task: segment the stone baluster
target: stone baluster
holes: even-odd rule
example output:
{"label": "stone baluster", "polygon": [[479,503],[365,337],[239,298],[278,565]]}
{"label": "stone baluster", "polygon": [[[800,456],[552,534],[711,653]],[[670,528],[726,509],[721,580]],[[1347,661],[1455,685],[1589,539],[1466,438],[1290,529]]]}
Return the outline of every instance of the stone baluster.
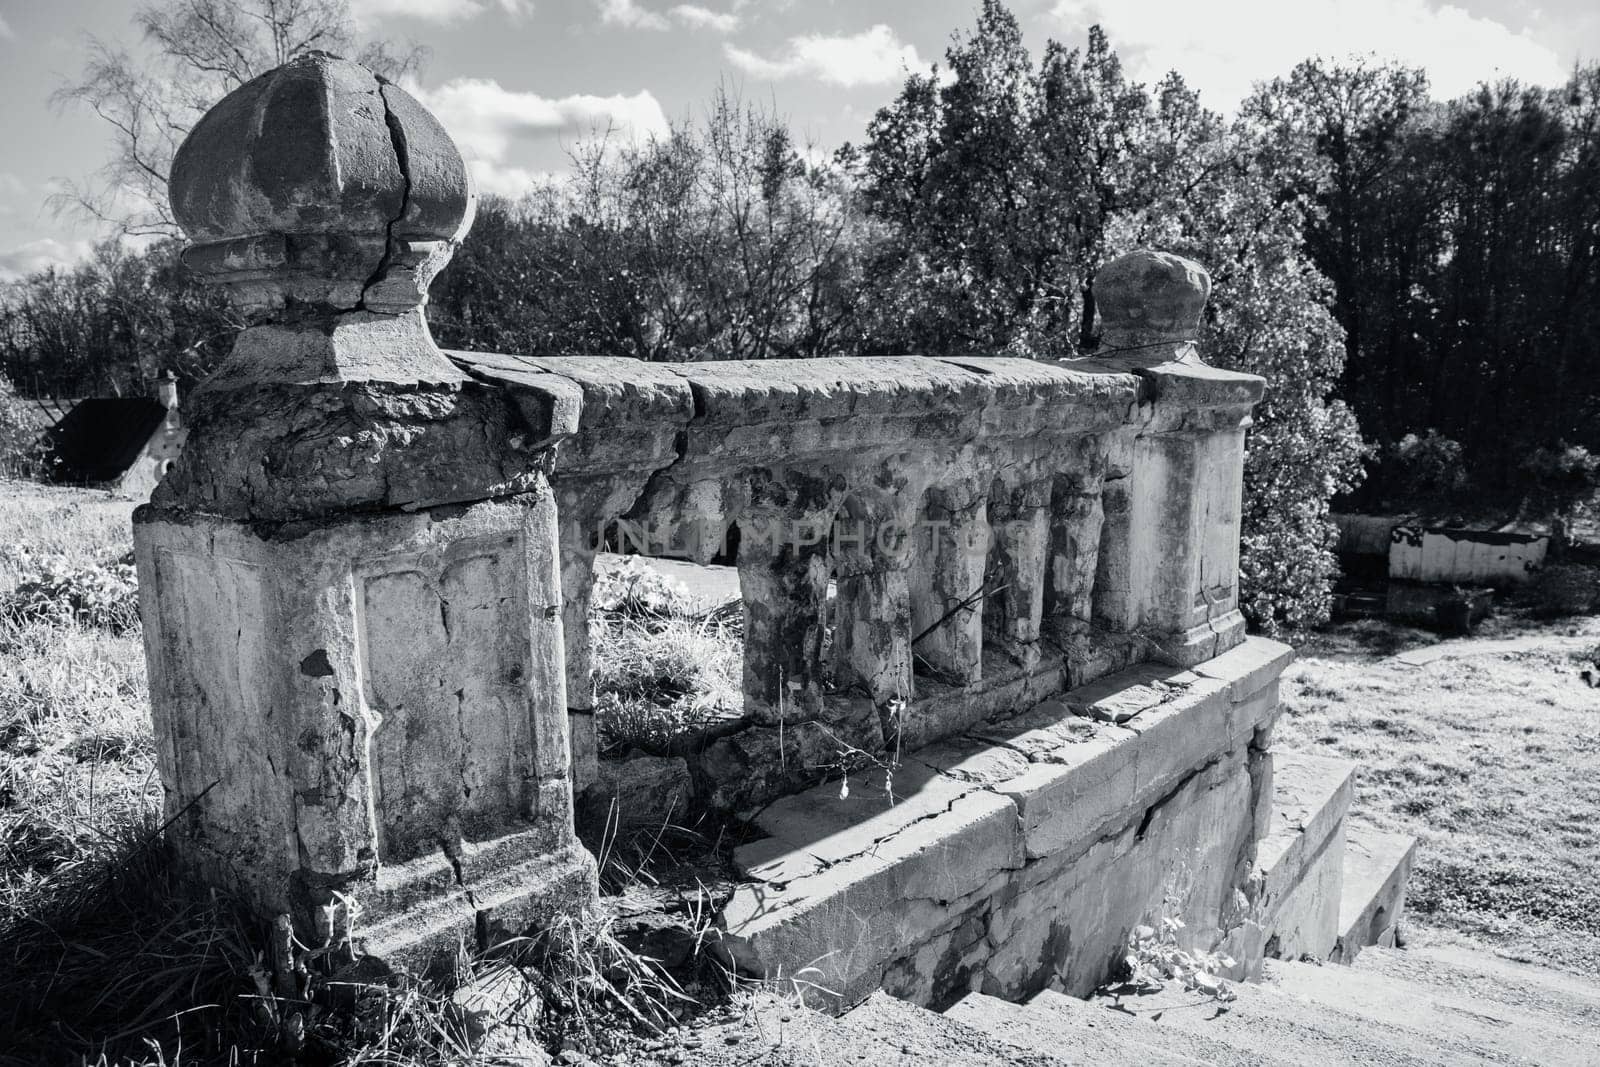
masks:
{"label": "stone baluster", "polygon": [[986,600],[984,622],[1000,649],[1018,665],[1030,669],[1038,665],[1052,531],[1051,503],[1053,480],[1040,462],[1022,465],[1022,473],[998,480],[988,499],[988,511],[992,542],[994,592]]}
{"label": "stone baluster", "polygon": [[914,695],[911,640],[913,635],[910,574],[916,537],[916,508],[905,501],[919,498],[894,460],[886,461],[881,477],[894,487],[889,493],[870,497],[852,497],[841,512],[835,526],[837,589],[833,654],[837,686],[858,688],[870,698],[886,741],[892,745],[902,725],[899,719]]}
{"label": "stone baluster", "polygon": [[825,666],[822,655],[829,573],[829,534],[842,497],[842,485],[830,476],[790,470],[771,471],[762,468],[751,475],[747,503],[739,512],[737,565],[744,611],[744,686],[747,711],[757,722],[770,724],[815,719],[822,714]]}
{"label": "stone baluster", "polygon": [[947,481],[929,488],[915,549],[921,562],[913,570],[912,602],[914,632],[918,637],[912,654],[929,665],[941,680],[954,685],[969,685],[982,679],[983,625],[990,532],[987,510],[988,485],[977,481],[953,463]]}
{"label": "stone baluster", "polygon": [[1045,609],[1055,632],[1062,634],[1084,632],[1093,619],[1093,600],[1105,512],[1103,495],[1110,435],[1096,435],[1076,440],[1053,480],[1050,508],[1050,544]]}
{"label": "stone baluster", "polygon": [[428,285],[470,224],[474,200],[463,160],[441,127],[413,98],[356,64],[317,52],[268,73],[232,93],[199,120],[173,161],[173,213],[193,241],[184,262],[257,316],[218,371],[189,397],[187,448],[134,524],[157,753],[176,856],[200,881],[236,892],[264,917],[290,915],[303,943],[341,940],[395,965],[420,967],[482,937],[501,939],[592,899],[595,867],[572,833],[555,503],[547,479],[552,428],[497,389],[468,379],[435,347],[422,312]]}
{"label": "stone baluster", "polygon": [[1094,284],[1106,362],[1141,378],[1137,435],[1109,449],[1111,470],[1103,492],[1104,525],[1095,596],[1095,616],[1110,628],[1149,636],[1163,657],[1185,667],[1228,650],[1244,638],[1244,621],[1237,608],[1238,548],[1244,439],[1251,409],[1263,394],[1264,380],[1256,376],[1211,368],[1199,360],[1196,339],[1211,279],[1197,263],[1166,253],[1139,250],[1113,260],[1099,271]]}

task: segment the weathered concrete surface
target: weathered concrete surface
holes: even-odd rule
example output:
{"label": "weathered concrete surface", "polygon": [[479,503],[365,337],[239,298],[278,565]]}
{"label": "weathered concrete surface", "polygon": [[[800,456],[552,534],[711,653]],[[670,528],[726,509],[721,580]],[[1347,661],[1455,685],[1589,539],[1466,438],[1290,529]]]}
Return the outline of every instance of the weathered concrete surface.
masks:
{"label": "weathered concrete surface", "polygon": [[1017,1006],[982,996],[969,997],[946,1014],[957,1022],[1036,1051],[1083,1048],[1109,1063],[1199,1063],[1229,1067],[1369,1067],[1444,1067],[1448,1065],[1533,1064],[1575,1067],[1600,1058],[1600,1033],[1592,1024],[1600,1005],[1600,990],[1592,983],[1495,960],[1481,953],[1468,957],[1374,949],[1350,968],[1268,961],[1264,984],[1238,986],[1226,1012],[1217,1012],[1203,997],[1174,985],[1150,995],[1100,996],[1085,1001],[1048,990]]}
{"label": "weathered concrete surface", "polygon": [[1341,930],[1339,922],[1346,836],[1345,823],[1354,788],[1355,765],[1349,761],[1281,750],[1272,753],[1273,789],[1270,822],[1257,848],[1255,867],[1246,894],[1252,906],[1251,918],[1261,929],[1266,957],[1292,960],[1307,955],[1326,960],[1333,952]]}
{"label": "weathered concrete surface", "polygon": [[[445,898],[502,897],[499,907],[513,907],[515,894],[488,891],[495,876],[517,864],[536,863],[553,882],[592,880],[592,859],[570,851],[573,841],[559,661],[559,621],[544,606],[557,604],[552,507],[547,488],[543,497],[331,523],[253,527],[196,514],[141,508],[135,532],[160,767],[181,856],[211,883],[228,885],[265,912],[306,916],[341,892],[363,900],[365,925],[380,927],[433,896],[446,910],[415,925],[443,924],[429,942],[477,935],[476,909],[444,904]],[[470,861],[476,848],[502,842],[503,859],[487,866]]]}
{"label": "weathered concrete surface", "polygon": [[[773,803],[754,816],[769,838],[740,848],[734,859],[752,880],[736,892],[720,919],[724,948],[741,969],[761,976],[815,967],[817,985],[839,994],[828,1007],[847,1006],[876,987],[933,1006],[953,1002],[972,988],[1018,997],[1056,982],[1084,992],[1105,979],[1131,927],[1168,906],[1185,917],[1195,942],[1209,948],[1247,918],[1244,894],[1270,778],[1255,771],[1265,754],[1258,743],[1277,713],[1275,676],[1266,665],[1288,662],[1281,645],[1263,644],[1203,677],[1190,674],[1176,696],[1116,726],[1074,713],[1074,694],[915,752],[893,773],[874,769]],[[1129,688],[1148,684],[1151,672],[1135,668],[1123,681]],[[1234,690],[1248,678],[1259,683],[1254,693]]]}
{"label": "weathered concrete surface", "polygon": [[1416,855],[1417,840],[1409,835],[1383,833],[1361,824],[1353,823],[1347,827],[1343,861],[1342,890],[1338,920],[1339,937],[1330,958],[1335,962],[1350,963],[1368,946],[1394,947],[1404,910],[1406,889]]}

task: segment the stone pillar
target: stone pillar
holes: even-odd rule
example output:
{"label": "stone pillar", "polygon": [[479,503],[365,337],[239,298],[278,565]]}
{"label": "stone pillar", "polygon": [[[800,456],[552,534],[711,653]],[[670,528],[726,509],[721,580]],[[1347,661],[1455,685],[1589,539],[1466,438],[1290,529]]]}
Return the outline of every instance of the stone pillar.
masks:
{"label": "stone pillar", "polygon": [[275,70],[230,94],[198,122],[173,161],[173,213],[193,241],[184,262],[257,315],[219,370],[189,397],[189,445],[148,506],[135,513],[135,543],[158,760],[176,856],[201,882],[237,893],[263,917],[291,916],[303,944],[350,940],[349,948],[410,969],[513,935],[593,898],[595,866],[572,832],[556,512],[548,481],[550,426],[534,426],[504,391],[466,379],[434,345],[421,310],[428,286],[470,224],[474,201],[463,160],[441,127],[413,98],[354,63],[315,53]]}
{"label": "stone pillar", "polygon": [[1211,368],[1198,359],[1196,340],[1211,279],[1197,263],[1169,254],[1140,249],[1109,262],[1097,275],[1094,286],[1106,363],[1140,376],[1140,427],[1131,445],[1126,477],[1104,489],[1105,526],[1095,601],[1097,615],[1107,626],[1148,636],[1164,659],[1187,667],[1228,650],[1244,638],[1244,621],[1237,608],[1238,548],[1245,432],[1253,406],[1263,396],[1264,380],[1256,376]]}

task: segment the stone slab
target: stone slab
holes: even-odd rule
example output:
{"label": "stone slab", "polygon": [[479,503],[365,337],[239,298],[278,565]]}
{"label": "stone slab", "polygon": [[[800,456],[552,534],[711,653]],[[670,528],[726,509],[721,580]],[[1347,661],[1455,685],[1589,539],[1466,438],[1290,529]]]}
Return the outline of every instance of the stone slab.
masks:
{"label": "stone slab", "polygon": [[1288,645],[1263,637],[1251,637],[1236,647],[1192,667],[1193,673],[1203,677],[1228,681],[1231,700],[1237,703],[1246,699],[1277,679],[1295,658],[1294,650]]}
{"label": "stone slab", "polygon": [[1364,948],[1371,946],[1390,947],[1394,945],[1398,926],[1403,913],[1407,885],[1417,852],[1417,840],[1411,835],[1384,833],[1358,823],[1351,823],[1347,829],[1343,856],[1342,887],[1338,919],[1339,936],[1331,957],[1335,962],[1352,963]]}
{"label": "stone slab", "polygon": [[1308,954],[1320,959],[1331,955],[1340,931],[1338,926],[1344,856],[1345,822],[1353,792],[1355,765],[1349,761],[1294,752],[1272,753],[1273,800],[1269,824],[1258,845],[1250,889],[1253,919],[1261,928],[1266,954],[1289,960]]}
{"label": "stone slab", "polygon": [[[753,816],[768,838],[738,848],[734,862],[748,877],[721,916],[725,951],[743,971],[769,975],[812,968],[837,1009],[879,986],[922,1003],[949,1002],[977,981],[1015,991],[1039,986],[1059,964],[1077,983],[1098,983],[1125,927],[1138,921],[1181,881],[1194,910],[1196,936],[1220,936],[1259,821],[1251,799],[1264,780],[1252,770],[1254,729],[1275,712],[1276,688],[1257,657],[1240,657],[1207,676],[1186,673],[1171,698],[1120,726],[1076,715],[1068,699],[1046,700],[1027,712],[911,753],[892,771],[876,767],[777,801]],[[1129,688],[1178,674],[1168,667],[1124,671]],[[1230,700],[1236,681],[1252,674],[1263,683],[1241,704]],[[1103,679],[1088,693],[1115,696],[1116,682]]]}

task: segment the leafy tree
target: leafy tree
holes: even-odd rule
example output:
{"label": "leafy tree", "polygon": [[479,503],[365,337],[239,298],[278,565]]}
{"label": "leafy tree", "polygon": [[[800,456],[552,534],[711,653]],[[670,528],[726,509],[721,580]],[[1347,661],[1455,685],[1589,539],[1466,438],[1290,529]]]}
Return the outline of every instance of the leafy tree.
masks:
{"label": "leafy tree", "polygon": [[437,334],[445,343],[547,354],[624,354],[647,360],[752,359],[828,355],[857,347],[855,304],[860,293],[866,228],[836,169],[804,161],[782,120],[719,89],[701,121],[678,123],[665,137],[634,146],[597,141],[575,150],[571,176],[542,186],[518,203],[488,203],[454,264],[435,284],[430,314]]}
{"label": "leafy tree", "polygon": [[1127,81],[1110,43],[1097,27],[1082,52],[1050,42],[1037,69],[1022,46],[1016,21],[998,0],[987,0],[974,33],[955,42],[946,55],[953,79],[916,75],[872,122],[865,145],[841,154],[861,175],[868,210],[895,228],[874,298],[873,345],[948,354],[1082,355],[1096,348],[1091,279],[1111,255],[1145,244],[1192,255],[1212,269],[1216,285],[1203,340],[1208,360],[1266,376],[1269,396],[1257,414],[1247,458],[1240,602],[1255,623],[1268,631],[1312,625],[1327,617],[1335,565],[1328,501],[1359,479],[1360,438],[1350,409],[1330,397],[1343,365],[1343,333],[1330,311],[1333,289],[1302,251],[1306,228],[1318,219],[1314,205],[1290,188],[1316,157],[1276,140],[1263,123],[1224,123],[1174,74],[1151,90]]}
{"label": "leafy tree", "polygon": [[158,0],[140,7],[133,19],[149,50],[139,56],[119,46],[91,38],[91,57],[79,79],[56,93],[58,103],[85,106],[111,127],[112,154],[95,181],[75,186],[58,198],[58,207],[74,208],[129,235],[179,236],[179,231],[169,212],[166,187],[172,156],[194,122],[227,93],[254,78],[307,52],[321,50],[350,55],[382,74],[393,78],[419,67],[426,53],[414,46],[401,50],[384,41],[358,43],[348,0]]}
{"label": "leafy tree", "polygon": [[101,243],[89,259],[70,268],[52,268],[0,288],[0,370],[32,395],[66,397],[99,394],[146,394],[168,369],[187,381],[203,376],[228,349],[234,333],[245,324],[220,292],[203,286],[178,263],[179,241],[161,241],[142,252],[131,252],[116,240]]}

